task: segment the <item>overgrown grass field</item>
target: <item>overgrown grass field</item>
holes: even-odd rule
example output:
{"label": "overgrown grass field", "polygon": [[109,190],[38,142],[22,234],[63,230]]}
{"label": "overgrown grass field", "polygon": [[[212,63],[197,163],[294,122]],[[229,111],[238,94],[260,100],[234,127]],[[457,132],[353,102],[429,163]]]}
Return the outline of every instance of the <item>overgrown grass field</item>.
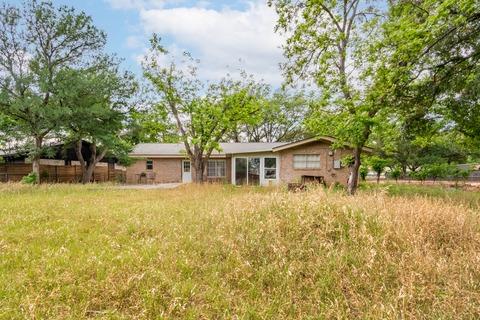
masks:
{"label": "overgrown grass field", "polygon": [[173,319],[270,319],[385,318],[472,319],[480,317],[480,212],[472,203],[449,198],[390,194],[383,190],[366,190],[354,197],[320,189],[302,193],[288,193],[284,190],[217,186],[187,186],[172,190],[121,190],[106,186],[73,186],[65,185],[32,187],[13,184],[0,186],[0,319]]}

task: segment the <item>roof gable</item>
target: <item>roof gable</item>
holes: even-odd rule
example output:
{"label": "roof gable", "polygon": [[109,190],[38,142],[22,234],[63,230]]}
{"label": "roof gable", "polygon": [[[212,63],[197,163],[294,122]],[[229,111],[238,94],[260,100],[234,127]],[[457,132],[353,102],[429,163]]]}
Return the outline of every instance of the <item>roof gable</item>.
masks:
{"label": "roof gable", "polygon": [[[277,152],[297,147],[316,142],[326,142],[330,144],[337,142],[337,139],[332,137],[324,136],[319,136],[321,137],[316,137],[304,139],[299,141],[289,143],[276,147],[273,148],[272,152]],[[364,152],[371,153],[373,152],[373,149],[368,147],[363,147],[362,149]],[[352,148],[352,146],[350,145],[346,145],[346,147]]]}

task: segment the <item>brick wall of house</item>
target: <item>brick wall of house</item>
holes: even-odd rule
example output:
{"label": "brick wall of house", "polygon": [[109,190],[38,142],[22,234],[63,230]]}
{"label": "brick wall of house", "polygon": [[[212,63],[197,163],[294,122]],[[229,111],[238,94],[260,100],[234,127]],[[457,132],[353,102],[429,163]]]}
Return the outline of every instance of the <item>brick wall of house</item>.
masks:
{"label": "brick wall of house", "polygon": [[[138,175],[144,172],[148,174],[149,172],[153,172],[155,176],[154,183],[178,183],[182,181],[181,170],[182,159],[177,158],[175,159],[162,158],[158,159],[153,159],[153,170],[146,170],[146,160],[138,160],[127,168],[127,183],[132,184],[139,183],[138,179]],[[145,178],[142,178],[141,183],[145,183],[146,182]],[[147,182],[151,182],[150,180]]]}
{"label": "brick wall of house", "polygon": [[[159,159],[153,159],[153,170],[146,170],[146,159],[138,160],[127,168],[126,181],[130,184],[134,184],[139,183],[139,177],[138,175],[142,173],[155,172],[155,178],[154,183],[177,183],[182,182],[182,159],[178,158],[173,159],[165,158],[161,158]],[[222,178],[211,178],[207,177],[207,167],[204,174],[205,181],[212,182],[231,182],[231,158],[226,159],[222,159],[226,161],[226,177]],[[192,164],[192,181],[195,176],[195,170]],[[140,183],[144,183],[147,181],[143,177],[140,182]],[[149,180],[148,183],[153,182]]]}
{"label": "brick wall of house", "polygon": [[[317,142],[312,142],[311,144],[300,146],[296,148],[288,149],[280,152],[281,157],[280,166],[280,178],[282,183],[296,182],[300,182],[302,175],[308,175],[323,176],[327,184],[335,183],[337,182],[346,186],[348,180],[349,172],[349,167],[343,167],[340,169],[334,169],[334,160],[339,160],[348,154],[352,154],[352,150],[345,149],[343,150],[335,150],[333,156],[328,155],[331,150],[329,143]],[[293,162],[293,156],[296,154],[320,154],[320,169],[294,169]]]}

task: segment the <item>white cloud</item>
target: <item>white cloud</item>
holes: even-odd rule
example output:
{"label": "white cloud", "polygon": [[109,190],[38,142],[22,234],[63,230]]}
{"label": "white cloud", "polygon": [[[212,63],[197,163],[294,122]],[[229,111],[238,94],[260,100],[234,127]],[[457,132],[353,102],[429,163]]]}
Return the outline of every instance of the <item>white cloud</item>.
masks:
{"label": "white cloud", "polygon": [[143,45],[143,40],[141,37],[137,36],[128,36],[125,42],[125,46],[130,49],[135,49],[142,48],[144,44]]}
{"label": "white cloud", "polygon": [[265,1],[251,2],[245,11],[226,8],[216,10],[203,7],[144,8],[140,10],[140,18],[145,31],[148,34],[155,32],[172,42],[174,46],[190,51],[201,60],[201,77],[207,79],[218,79],[234,68],[241,68],[261,79],[274,85],[280,85],[282,78],[278,65],[282,60],[282,52],[279,48],[283,41],[282,37],[274,33],[276,18],[275,12],[265,4]]}

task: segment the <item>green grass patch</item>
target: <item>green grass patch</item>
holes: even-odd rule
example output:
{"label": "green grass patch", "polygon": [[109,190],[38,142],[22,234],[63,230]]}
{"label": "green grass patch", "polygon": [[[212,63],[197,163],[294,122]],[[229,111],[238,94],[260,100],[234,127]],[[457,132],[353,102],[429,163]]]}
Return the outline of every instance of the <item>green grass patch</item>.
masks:
{"label": "green grass patch", "polygon": [[381,190],[385,190],[389,195],[396,196],[416,197],[423,196],[435,198],[441,198],[450,201],[468,205],[474,208],[480,208],[480,191],[471,191],[463,190],[462,186],[455,187],[438,185],[426,185],[416,184],[394,183],[382,184],[368,183],[361,184],[361,189],[370,191]]}

